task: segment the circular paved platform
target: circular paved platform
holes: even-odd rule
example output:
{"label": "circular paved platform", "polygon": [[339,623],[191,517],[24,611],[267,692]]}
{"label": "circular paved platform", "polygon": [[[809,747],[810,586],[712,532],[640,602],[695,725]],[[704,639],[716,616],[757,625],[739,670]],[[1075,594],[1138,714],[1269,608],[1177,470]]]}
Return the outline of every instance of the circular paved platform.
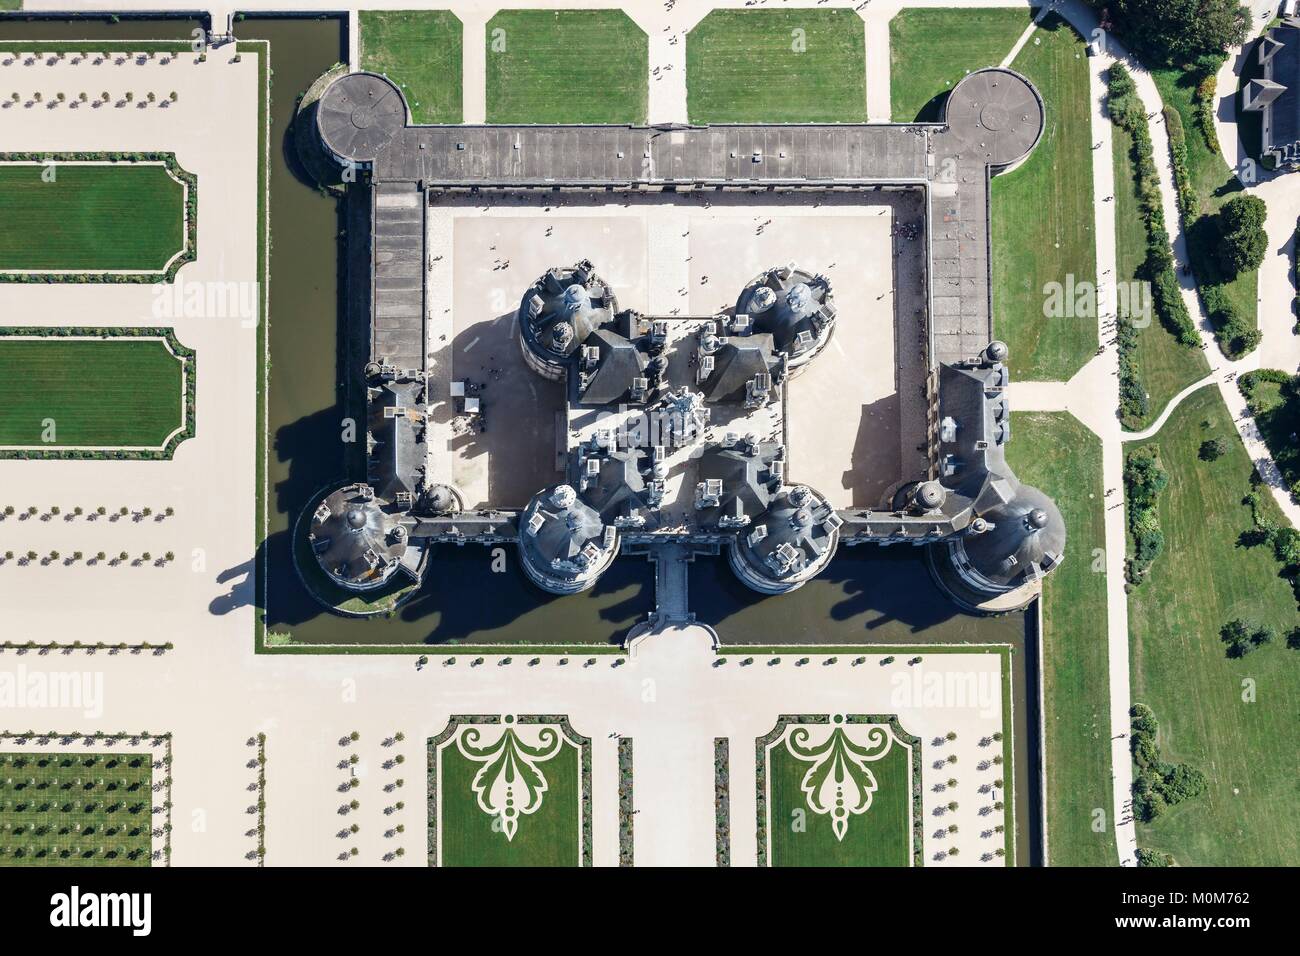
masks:
{"label": "circular paved platform", "polygon": [[970,73],[954,88],[947,101],[945,116],[949,134],[956,138],[963,156],[980,157],[991,167],[1006,167],[1025,157],[1036,145],[1045,125],[1045,113],[1041,98],[1034,86],[1020,74],[1004,68],[991,68]]}
{"label": "circular paved platform", "polygon": [[381,150],[407,123],[407,106],[401,91],[387,78],[371,73],[359,72],[343,76],[331,83],[319,101],[317,113],[317,128],[322,141],[336,156],[361,163],[372,162]]}

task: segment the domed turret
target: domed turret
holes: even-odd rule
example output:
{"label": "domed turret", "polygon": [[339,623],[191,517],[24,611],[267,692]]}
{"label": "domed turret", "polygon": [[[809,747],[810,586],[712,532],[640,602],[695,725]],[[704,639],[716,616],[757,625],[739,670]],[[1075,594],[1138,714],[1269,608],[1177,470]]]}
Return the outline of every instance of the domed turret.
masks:
{"label": "domed turret", "polygon": [[459,494],[453,487],[447,484],[440,483],[431,486],[426,489],[419,502],[416,510],[423,514],[438,516],[463,511],[463,503]]}
{"label": "domed turret", "polygon": [[618,305],[614,294],[596,275],[590,261],[582,260],[572,267],[552,269],[537,279],[523,295],[518,313],[520,342],[526,361],[538,373],[553,380],[560,380],[572,355],[594,331],[613,322]]}
{"label": "domed turret", "polygon": [[832,298],[829,280],[823,275],[814,276],[791,265],[768,270],[753,279],[740,294],[735,307],[735,313],[749,315],[754,333],[771,334],[775,351],[785,353],[789,369],[793,372],[807,364],[829,340],[833,328],[836,311]]}
{"label": "domed turret", "polygon": [[521,516],[519,546],[523,567],[530,578],[541,588],[555,594],[573,594],[591,587],[618,553],[618,534],[615,525],[605,525],[597,512],[579,497],[571,485],[561,484],[541,492],[533,498]]}
{"label": "domed turret", "polygon": [[333,492],[320,503],[312,516],[309,540],[320,566],[335,583],[352,590],[363,591],[382,586],[398,567],[408,543],[405,528],[399,524],[396,516],[384,510],[385,502],[375,497],[370,485],[352,484]]}
{"label": "domed turret", "polygon": [[823,569],[833,556],[838,542],[842,520],[826,502],[804,485],[784,488],[772,499],[765,513],[754,519],[749,530],[739,533],[728,551],[731,568],[746,585],[762,593],[777,594],[794,590]]}
{"label": "domed turret", "polygon": [[997,504],[981,513],[964,534],[955,537],[946,542],[952,567],[963,584],[977,594],[991,597],[1011,592],[1026,585],[1036,584],[1062,561],[1066,542],[1066,531],[1064,521],[1054,502],[1037,488],[1020,484],[1011,501]]}

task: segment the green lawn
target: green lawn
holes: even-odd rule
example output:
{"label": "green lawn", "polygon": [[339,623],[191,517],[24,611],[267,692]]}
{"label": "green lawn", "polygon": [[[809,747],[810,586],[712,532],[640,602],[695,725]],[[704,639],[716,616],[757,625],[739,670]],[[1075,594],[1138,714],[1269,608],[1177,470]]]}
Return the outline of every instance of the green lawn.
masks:
{"label": "green lawn", "polygon": [[1034,82],[1046,105],[1046,130],[1032,155],[1016,170],[993,178],[990,199],[994,324],[997,337],[1009,343],[1012,377],[1033,380],[1067,380],[1094,355],[1099,342],[1096,316],[1044,317],[1045,290],[1049,283],[1096,282],[1089,81],[1084,42],[1071,27],[1055,15],[1047,16],[1011,66]]}
{"label": "green lawn", "polygon": [[686,40],[688,114],[692,123],[864,122],[866,118],[865,29],[862,19],[852,10],[713,10],[690,31]]}
{"label": "green lawn", "polygon": [[151,857],[152,761],[148,754],[132,753],[92,754],[84,753],[0,753],[0,866],[149,866]]}
{"label": "green lawn", "polygon": [[402,87],[415,122],[425,124],[456,124],[462,122],[462,23],[453,12],[440,10],[382,11],[362,10],[359,14],[360,21],[359,38],[361,69],[384,74]]}
{"label": "green lawn", "polygon": [[1224,283],[1216,254],[1218,234],[1206,217],[1216,213],[1222,205],[1243,188],[1219,151],[1213,150],[1201,131],[1196,118],[1194,77],[1177,70],[1152,70],[1152,75],[1165,105],[1175,108],[1182,120],[1187,148],[1187,163],[1191,181],[1198,193],[1202,218],[1195,224],[1184,223],[1188,241],[1187,245],[1193,271],[1212,319],[1220,301],[1236,309],[1251,328],[1257,326],[1258,271],[1254,270],[1239,275]]}
{"label": "green lawn", "polygon": [[0,271],[27,270],[68,272],[91,271],[161,271],[185,247],[184,188],[159,164],[79,165],[61,162],[54,167],[55,182],[46,182],[41,178],[46,166],[0,162]]}
{"label": "green lawn", "polygon": [[912,9],[901,10],[890,22],[891,80],[891,111],[894,122],[937,121],[946,95],[968,72],[1000,64],[1032,20],[1034,9],[981,8],[971,9]]}
{"label": "green lawn", "polygon": [[486,114],[488,123],[565,124],[634,124],[647,122],[649,73],[647,35],[621,10],[516,10],[499,12],[486,26]]}
{"label": "green lawn", "polygon": [[[1065,563],[1045,581],[1043,600],[1044,725],[1049,863],[1058,866],[1113,866],[1118,864],[1110,784],[1110,735],[1105,572],[1093,570],[1097,550],[1104,547],[1104,499],[1100,440],[1069,413],[1013,413],[1013,437],[1007,455],[1019,478],[1053,497],[1068,526]],[[1099,833],[1093,830],[1094,809],[1103,808],[1105,829]]]}
{"label": "green lawn", "polygon": [[[1125,421],[1125,426],[1138,432],[1151,424],[1172,398],[1184,388],[1208,374],[1209,366],[1202,350],[1181,344],[1154,313],[1153,305],[1150,325],[1139,329],[1136,356],[1139,378],[1148,395],[1149,407],[1147,415],[1139,420]],[[1137,283],[1139,270],[1146,258],[1147,233],[1139,208],[1136,171],[1131,158],[1132,135],[1116,124],[1113,128],[1113,153],[1115,176],[1116,281],[1120,283]]]}
{"label": "green lawn", "polygon": [[537,811],[521,818],[513,839],[507,839],[496,818],[487,814],[478,805],[470,783],[483,764],[465,758],[452,742],[438,753],[442,776],[439,830],[443,866],[579,866],[581,862],[581,830],[579,818],[580,756],[578,747],[566,740],[555,756],[539,765],[549,786]]}
{"label": "green lawn", "polygon": [[[908,820],[911,797],[912,755],[895,739],[885,756],[868,764],[878,787],[867,811],[850,817],[842,840],[835,837],[830,815],[812,812],[800,784],[812,764],[792,755],[783,740],[767,750],[770,819],[769,866],[846,866],[905,867],[912,864],[913,834]],[[831,731],[827,726],[813,729],[813,739],[819,742]]]}
{"label": "green lawn", "polygon": [[[159,340],[125,338],[84,340],[0,338],[0,446],[97,447],[162,446],[170,434],[185,423],[182,389],[182,362]],[[42,441],[47,418],[54,420],[54,441]]]}
{"label": "green lawn", "polygon": [[[1172,854],[1180,865],[1294,865],[1300,857],[1300,822],[1297,818],[1295,719],[1300,709],[1300,655],[1279,641],[1237,660],[1227,658],[1218,629],[1238,616],[1271,625],[1284,634],[1299,623],[1293,594],[1269,548],[1238,546],[1239,536],[1253,527],[1250,509],[1240,502],[1250,487],[1252,466],[1216,389],[1204,389],[1187,398],[1155,438],[1170,483],[1159,498],[1159,518],[1166,546],[1129,600],[1133,701],[1150,705],[1160,725],[1159,747],[1165,761],[1191,764],[1209,777],[1209,791],[1167,810],[1154,824],[1139,826],[1139,845]],[[1227,438],[1231,451],[1214,463],[1198,459],[1200,442],[1216,436]],[[1266,492],[1262,505],[1275,520],[1284,521]],[[1253,685],[1258,700],[1247,703],[1242,697]]]}

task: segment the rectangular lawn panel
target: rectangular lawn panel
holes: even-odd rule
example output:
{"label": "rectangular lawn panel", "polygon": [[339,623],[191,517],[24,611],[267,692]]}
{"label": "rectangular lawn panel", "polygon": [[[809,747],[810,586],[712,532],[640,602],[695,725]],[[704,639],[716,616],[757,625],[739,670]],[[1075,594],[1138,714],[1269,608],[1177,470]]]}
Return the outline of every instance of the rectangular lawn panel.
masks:
{"label": "rectangular lawn panel", "polygon": [[937,9],[912,8],[900,11],[890,22],[891,80],[891,115],[894,122],[936,122],[947,94],[968,72],[999,65],[1031,22],[1035,12],[1033,8]]}
{"label": "rectangular lawn panel", "polygon": [[[1171,854],[1181,866],[1289,866],[1300,856],[1300,822],[1297,811],[1295,720],[1300,708],[1300,653],[1287,647],[1283,637],[1299,623],[1293,591],[1268,545],[1247,546],[1241,537],[1254,529],[1251,510],[1242,500],[1251,487],[1252,465],[1217,389],[1205,388],[1188,397],[1153,439],[1170,482],[1158,499],[1158,516],[1166,542],[1143,582],[1129,596],[1133,700],[1150,706],[1158,720],[1161,758],[1171,764],[1187,763],[1205,773],[1209,789],[1164,811],[1151,825],[1138,825],[1138,845]],[[1280,638],[1241,659],[1228,658],[1218,630],[1236,617],[1275,627]],[[1206,462],[1197,455],[1203,440],[1224,437],[1230,450],[1216,461]],[[1287,523],[1265,488],[1260,490],[1260,507],[1266,517],[1284,527]]]}
{"label": "rectangular lawn panel", "polygon": [[[161,447],[171,433],[183,425],[182,362],[160,340],[143,339],[68,340],[60,339],[20,339],[0,337],[0,446],[81,447]],[[45,420],[53,420],[55,441],[43,442]]]}
{"label": "rectangular lawn panel", "polygon": [[185,246],[184,189],[161,164],[129,163],[90,165],[62,162],[53,165],[54,181],[48,182],[41,177],[47,166],[7,162],[0,163],[0,271],[162,271]]}
{"label": "rectangular lawn panel", "polygon": [[462,23],[453,12],[441,10],[364,10],[359,12],[360,22],[359,38],[361,69],[386,75],[402,88],[415,122],[421,124],[457,124],[462,122]]}
{"label": "rectangular lawn panel", "polygon": [[516,10],[499,12],[486,26],[486,116],[488,123],[515,124],[638,124],[646,122],[648,111],[649,60],[647,35],[621,10]]}
{"label": "rectangular lawn panel", "polygon": [[713,10],[687,34],[686,45],[688,114],[692,123],[802,123],[864,122],[866,118],[865,29],[862,19],[852,10]]}
{"label": "rectangular lawn panel", "polygon": [[152,838],[152,757],[147,753],[110,753],[33,752],[29,753],[0,753],[0,866],[150,866]]}
{"label": "rectangular lawn panel", "polygon": [[[1064,564],[1045,580],[1042,600],[1046,798],[1049,864],[1061,866],[1116,866],[1118,862],[1112,815],[1106,574],[1093,569],[1097,549],[1104,548],[1104,498],[1100,439],[1069,413],[1013,413],[1013,440],[1008,445],[1008,458],[1019,479],[1046,492],[1060,508],[1068,530]],[[1091,829],[1096,808],[1104,809],[1106,826],[1100,834]]]}
{"label": "rectangular lawn panel", "polygon": [[1032,154],[1015,170],[995,177],[991,184],[991,238],[994,323],[995,335],[1009,344],[1013,378],[1037,380],[1067,380],[1094,355],[1099,342],[1096,316],[1043,316],[1049,283],[1096,282],[1096,260],[1092,171],[1089,76],[1084,42],[1070,26],[1053,14],[1044,19],[1011,66],[1035,84],[1046,105],[1046,129]]}

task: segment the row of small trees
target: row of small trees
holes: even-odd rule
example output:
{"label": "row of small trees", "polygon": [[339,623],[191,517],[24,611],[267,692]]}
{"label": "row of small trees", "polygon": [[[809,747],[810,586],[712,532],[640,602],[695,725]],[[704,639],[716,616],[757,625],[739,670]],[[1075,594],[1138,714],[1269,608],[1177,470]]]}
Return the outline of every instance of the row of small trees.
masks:
{"label": "row of small trees", "polygon": [[[68,102],[68,95],[61,91],[54,94],[53,98],[47,101],[39,90],[31,94],[28,103],[43,103],[58,104]],[[92,105],[106,104],[112,101],[112,95],[107,91],[102,91],[94,100]],[[87,103],[92,102],[90,95],[84,91],[77,94],[73,101],[75,103]],[[152,91],[145,93],[143,102],[148,103],[158,102],[158,94]],[[129,103],[136,102],[134,92],[127,91],[122,94],[121,102]],[[14,90],[9,97],[10,102],[15,103],[23,102],[22,95]],[[171,91],[166,98],[166,102],[173,103],[178,101],[178,95],[177,91]]]}
{"label": "row of small trees", "polygon": [[[121,506],[111,512],[104,506],[98,506],[89,514],[82,506],[75,506],[66,513],[56,504],[43,513],[37,506],[28,506],[20,512],[12,505],[6,505],[0,512],[0,519],[12,518],[17,514],[19,520],[26,520],[40,515],[47,518],[62,516],[69,521],[84,516],[89,520],[107,516],[112,522],[133,513],[127,506]],[[176,510],[171,506],[167,506],[157,513],[156,520],[174,516]],[[154,516],[155,512],[151,507],[146,506],[134,513],[143,518]]]}
{"label": "row of small trees", "polygon": [[129,552],[122,551],[110,558],[105,552],[101,551],[87,559],[82,551],[74,551],[65,557],[59,550],[52,550],[43,557],[35,551],[29,551],[16,557],[14,551],[5,551],[1,563],[8,563],[16,560],[22,567],[40,561],[44,566],[61,561],[66,567],[84,561],[89,565],[98,565],[106,562],[110,566],[118,566],[130,562],[134,567],[153,563],[156,567],[171,563],[175,560],[175,553],[169,550],[156,559],[151,552],[146,551],[133,561]]}

